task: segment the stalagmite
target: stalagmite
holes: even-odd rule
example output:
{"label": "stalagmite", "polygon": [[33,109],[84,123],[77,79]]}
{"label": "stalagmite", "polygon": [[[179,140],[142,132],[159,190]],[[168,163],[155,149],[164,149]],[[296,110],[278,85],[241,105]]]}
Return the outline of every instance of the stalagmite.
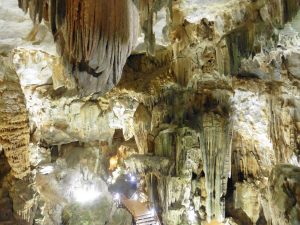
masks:
{"label": "stalagmite", "polygon": [[12,67],[8,66],[6,61],[0,58],[0,148],[4,150],[4,153],[12,170],[13,175],[17,178],[24,178],[29,172],[29,128],[28,115],[25,104],[25,98],[21,88],[17,74]]}

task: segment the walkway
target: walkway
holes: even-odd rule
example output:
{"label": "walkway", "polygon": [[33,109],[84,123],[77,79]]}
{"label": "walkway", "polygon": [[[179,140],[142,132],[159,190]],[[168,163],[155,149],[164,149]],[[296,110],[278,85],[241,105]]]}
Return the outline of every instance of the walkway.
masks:
{"label": "walkway", "polygon": [[121,199],[121,202],[124,207],[131,213],[134,219],[136,225],[161,225],[161,224],[157,215],[155,211],[150,209],[149,208],[146,203],[142,203],[136,200],[128,199],[127,198],[123,196]]}

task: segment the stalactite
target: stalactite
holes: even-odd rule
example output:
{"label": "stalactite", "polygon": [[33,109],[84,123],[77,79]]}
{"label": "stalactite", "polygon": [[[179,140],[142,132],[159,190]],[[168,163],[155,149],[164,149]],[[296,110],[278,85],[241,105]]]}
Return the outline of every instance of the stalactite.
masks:
{"label": "stalactite", "polygon": [[158,156],[168,157],[173,160],[175,160],[176,156],[175,155],[175,142],[176,140],[175,135],[176,137],[174,129],[170,128],[172,129],[168,129],[164,130],[161,132],[159,134],[155,139],[155,155]]}
{"label": "stalactite", "polygon": [[140,13],[140,25],[143,32],[145,36],[144,37],[144,41],[146,45],[147,50],[146,48],[148,54],[153,56],[154,54],[155,56],[155,50],[156,40],[154,31],[155,15],[158,11],[164,7],[165,7],[168,13],[169,17],[167,20],[171,21],[172,17],[172,13],[173,1],[171,0],[164,1],[160,0],[135,0],[135,2],[139,9]]}
{"label": "stalactite", "polygon": [[137,109],[134,115],[134,135],[137,145],[140,154],[148,154],[150,149],[148,147],[148,137],[151,127],[151,115],[147,108],[142,104],[140,104],[137,108]]}
{"label": "stalactite", "polygon": [[278,106],[282,104],[272,96],[270,98],[270,137],[273,143],[277,163],[288,163],[291,156],[296,150],[296,142],[294,124],[294,119],[292,113],[288,107],[281,107],[278,111]]}
{"label": "stalactite", "polygon": [[254,141],[249,142],[245,142],[245,141],[242,136],[242,135],[237,132],[235,134],[234,132],[232,151],[232,178],[234,182],[238,182],[238,181],[242,182],[245,177],[255,177],[259,176],[262,171],[262,169],[259,164],[257,157],[255,154],[257,154],[257,149],[256,145]]}
{"label": "stalactite", "polygon": [[300,3],[299,5],[299,1],[295,0],[271,0],[270,4],[269,5],[269,10],[271,18],[273,23],[276,27],[283,28],[284,24],[291,20],[297,13],[299,9]]}
{"label": "stalactite", "polygon": [[177,44],[174,44],[173,50],[174,58],[173,67],[173,71],[176,77],[177,83],[183,86],[186,86],[188,82],[191,75],[192,66],[190,58],[186,57],[180,57],[179,54],[180,54],[178,49]]}
{"label": "stalactite", "polygon": [[228,163],[230,159],[231,152],[230,143],[231,145],[230,132],[231,134],[230,124],[227,118],[224,118],[217,114],[211,113],[205,113],[200,124],[201,127],[200,132],[200,145],[201,150],[205,176],[207,196],[206,208],[208,220],[215,218],[221,221],[225,218],[225,196],[227,189],[227,181],[230,170]]}
{"label": "stalactite", "polygon": [[141,20],[142,28],[144,32],[145,36],[145,43],[147,47],[147,51],[150,55],[154,55],[155,51],[155,35],[153,31],[154,9],[155,0],[146,1],[144,0],[142,1],[140,1],[141,16]]}
{"label": "stalactite", "polygon": [[25,12],[29,11],[32,19],[37,22],[36,17],[40,23],[42,16],[49,15],[50,26],[55,40],[66,67],[70,72],[74,74],[77,80],[79,88],[83,94],[87,95],[96,92],[105,93],[117,84],[121,76],[123,68],[129,55],[135,44],[138,28],[138,14],[136,8],[131,0],[113,0],[109,1],[105,0],[96,1],[92,0],[45,0],[41,1],[19,0],[19,5]]}

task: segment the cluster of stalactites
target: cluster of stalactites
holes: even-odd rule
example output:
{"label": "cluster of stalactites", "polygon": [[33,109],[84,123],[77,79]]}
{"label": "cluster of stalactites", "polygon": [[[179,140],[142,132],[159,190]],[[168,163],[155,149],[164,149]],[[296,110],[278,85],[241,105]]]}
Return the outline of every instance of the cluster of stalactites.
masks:
{"label": "cluster of stalactites", "polygon": [[214,218],[221,221],[225,218],[225,197],[227,190],[227,180],[230,175],[231,147],[231,131],[232,125],[228,118],[221,117],[220,115],[212,113],[204,113],[203,118],[200,139],[201,149],[205,175],[206,183],[206,190],[208,195],[206,201],[207,213],[207,217],[209,221]]}
{"label": "cluster of stalactites", "polygon": [[29,13],[34,22],[41,22],[43,18],[50,26],[59,51],[67,68],[77,79],[79,88],[83,94],[87,95],[97,92],[106,92],[116,85],[121,76],[123,68],[129,55],[134,47],[136,41],[138,28],[138,13],[135,4],[130,0],[50,0],[19,0],[19,5],[24,11]]}
{"label": "cluster of stalactites", "polygon": [[154,31],[155,15],[157,12],[163,8],[167,8],[168,16],[167,20],[171,21],[172,15],[172,10],[173,0],[134,0],[135,4],[138,6],[140,14],[140,25],[143,32],[145,36],[144,37],[144,41],[146,46],[146,50],[149,55],[155,55],[155,50],[156,40]]}
{"label": "cluster of stalactites", "polygon": [[[270,106],[270,114],[271,112],[270,121],[270,137],[273,143],[274,148],[275,152],[276,162],[279,163],[288,163],[291,158],[293,153],[297,151],[296,136],[296,132],[294,124],[296,118],[294,118],[295,112],[298,109],[294,107],[296,106],[290,107],[286,106],[288,100],[283,101],[283,103],[277,100],[273,97],[271,97]],[[286,107],[279,108],[278,105],[283,105]]]}

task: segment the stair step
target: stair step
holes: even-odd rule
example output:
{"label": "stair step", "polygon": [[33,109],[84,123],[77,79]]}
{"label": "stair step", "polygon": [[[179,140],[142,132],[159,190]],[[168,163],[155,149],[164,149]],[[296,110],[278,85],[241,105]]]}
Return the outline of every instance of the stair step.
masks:
{"label": "stair step", "polygon": [[157,221],[150,221],[148,222],[144,222],[138,223],[137,221],[136,225],[157,225]]}
{"label": "stair step", "polygon": [[136,222],[141,222],[139,223],[143,222],[154,221],[156,221],[156,219],[152,217],[151,218],[139,219],[137,220],[136,218]]}
{"label": "stair step", "polygon": [[152,216],[153,218],[154,214],[151,212],[147,213],[146,213],[137,217],[138,218],[143,217],[147,217]]}
{"label": "stair step", "polygon": [[161,224],[158,218],[155,213],[154,213],[149,209],[145,203],[143,203],[136,201],[123,198],[121,202],[124,207],[125,208],[129,211],[134,218],[136,225],[161,225]]}
{"label": "stair step", "polygon": [[136,219],[140,219],[149,218],[154,218],[154,215],[152,214],[146,214],[148,215],[144,215],[136,217]]}

